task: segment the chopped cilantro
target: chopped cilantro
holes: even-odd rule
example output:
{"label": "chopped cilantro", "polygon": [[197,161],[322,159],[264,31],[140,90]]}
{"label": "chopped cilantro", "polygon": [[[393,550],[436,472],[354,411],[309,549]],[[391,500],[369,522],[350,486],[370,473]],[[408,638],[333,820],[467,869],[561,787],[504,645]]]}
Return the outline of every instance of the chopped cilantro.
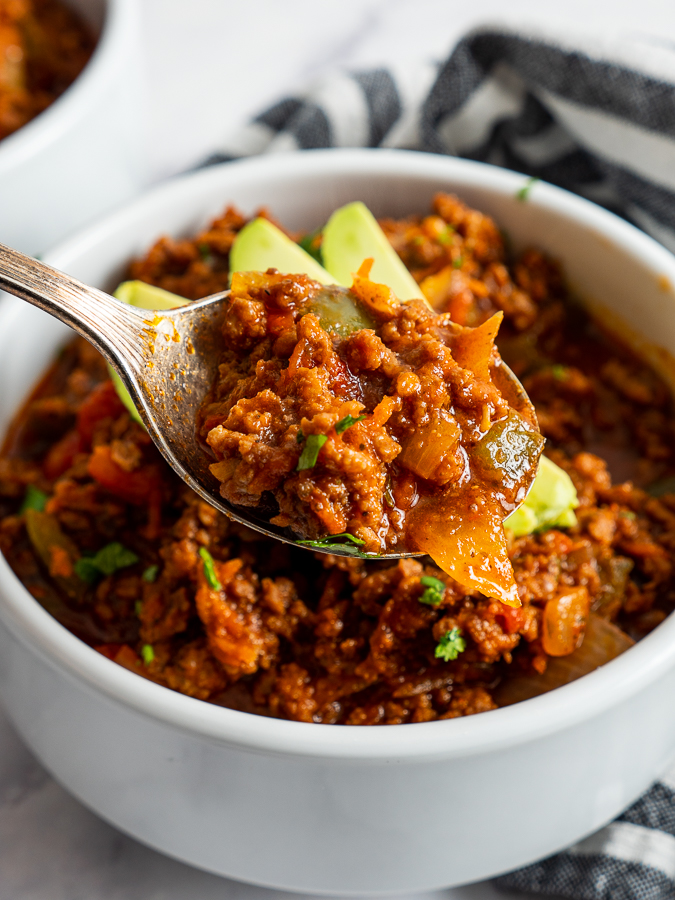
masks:
{"label": "chopped cilantro", "polygon": [[345,532],[344,533],[329,535],[323,538],[311,541],[307,540],[300,540],[296,542],[300,544],[324,545],[341,540],[345,540],[359,546],[365,544],[364,540],[360,539],[353,535]]}
{"label": "chopped cilantro", "polygon": [[522,202],[526,202],[533,187],[540,179],[536,177],[530,177],[523,186],[516,193],[516,199]]}
{"label": "chopped cilantro", "polygon": [[461,631],[458,627],[454,627],[444,635],[439,642],[435,650],[435,658],[442,659],[446,662],[456,660],[459,654],[466,649],[466,643],[464,639],[461,635]]}
{"label": "chopped cilantro", "polygon": [[155,654],[152,645],[148,644],[143,644],[141,652],[144,663],[146,666],[152,663],[155,658]]}
{"label": "chopped cilantro", "polygon": [[426,238],[422,235],[418,235],[412,241],[413,245],[418,246],[422,246],[425,242]]}
{"label": "chopped cilantro", "polygon": [[555,380],[562,381],[566,380],[567,376],[567,367],[559,364],[554,364],[556,365],[551,366],[551,372]]}
{"label": "chopped cilantro", "polygon": [[343,553],[350,555],[362,555],[358,548],[364,544],[364,541],[348,533],[342,533],[340,534],[330,535],[317,540],[298,540],[297,543],[304,546],[320,549],[338,549]]}
{"label": "chopped cilantro", "polygon": [[636,519],[636,513],[632,511],[628,510],[623,510],[619,513],[619,517],[627,519],[632,521]]}
{"label": "chopped cilantro", "polygon": [[139,618],[141,617],[142,611],[143,606],[142,601],[138,600],[137,602],[136,600],[134,607],[136,616]]}
{"label": "chopped cilantro", "polygon": [[453,268],[458,269],[462,267],[464,260],[463,255],[462,257],[461,255],[454,259],[453,264]]}
{"label": "chopped cilantro", "polygon": [[121,569],[132,565],[138,562],[138,556],[118,542],[114,542],[107,545],[92,556],[85,556],[75,562],[75,572],[82,581],[92,584],[102,576],[108,576]]}
{"label": "chopped cilantro", "polygon": [[366,417],[365,414],[355,418],[350,415],[346,416],[334,425],[336,433],[341,434],[356,423],[363,421]]}
{"label": "chopped cilantro", "polygon": [[40,512],[44,511],[49,496],[45,493],[37,488],[33,485],[28,485],[24,499],[20,509],[21,515],[30,509]]}
{"label": "chopped cilantro", "polygon": [[81,580],[88,584],[94,584],[102,574],[96,565],[93,557],[82,557],[75,562],[74,567],[75,573]]}
{"label": "chopped cilantro", "polygon": [[319,452],[328,439],[326,435],[316,434],[309,434],[306,439],[305,445],[299,459],[297,466],[297,471],[301,471],[313,468],[317,461]]}
{"label": "chopped cilantro", "polygon": [[299,429],[296,435],[296,442],[299,444],[303,442],[305,440],[305,436],[302,430],[303,429]]}
{"label": "chopped cilantro", "polygon": [[157,577],[159,570],[159,565],[154,564],[146,568],[142,574],[142,578],[144,582],[150,583],[154,583]]}
{"label": "chopped cilantro", "polygon": [[419,598],[419,602],[432,606],[438,606],[442,602],[446,586],[444,582],[432,576],[422,576],[419,581],[426,589]]}
{"label": "chopped cilantro", "polygon": [[199,550],[199,554],[203,562],[203,569],[205,577],[210,587],[215,590],[221,590],[222,586],[216,574],[214,559],[206,548],[202,547]]}
{"label": "chopped cilantro", "polygon": [[337,542],[328,544],[320,541],[298,541],[297,543],[310,548],[314,548],[331,552],[338,551],[342,555],[354,556],[364,558],[373,556],[373,554],[367,554],[361,551],[358,547],[348,544],[344,544]]}
{"label": "chopped cilantro", "polygon": [[138,562],[138,556],[118,542],[114,542],[107,545],[95,554],[93,558],[94,563],[104,575],[110,575],[118,570],[132,565]]}
{"label": "chopped cilantro", "polygon": [[447,225],[444,230],[438,235],[437,239],[439,243],[446,246],[452,242],[453,238],[454,229],[452,225]]}
{"label": "chopped cilantro", "polygon": [[198,250],[202,260],[207,261],[211,255],[211,251],[208,245],[204,244],[198,244]]}

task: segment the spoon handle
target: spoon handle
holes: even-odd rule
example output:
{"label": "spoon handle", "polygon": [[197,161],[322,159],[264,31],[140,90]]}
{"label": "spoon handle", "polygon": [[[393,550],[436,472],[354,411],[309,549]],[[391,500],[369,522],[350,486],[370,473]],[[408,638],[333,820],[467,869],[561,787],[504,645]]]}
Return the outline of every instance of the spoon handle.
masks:
{"label": "spoon handle", "polygon": [[44,263],[0,244],[0,288],[34,305],[65,323],[94,345],[106,359],[118,368],[129,368],[139,373],[143,366],[143,353],[138,339],[147,321],[147,313],[121,303],[102,291],[88,286]]}

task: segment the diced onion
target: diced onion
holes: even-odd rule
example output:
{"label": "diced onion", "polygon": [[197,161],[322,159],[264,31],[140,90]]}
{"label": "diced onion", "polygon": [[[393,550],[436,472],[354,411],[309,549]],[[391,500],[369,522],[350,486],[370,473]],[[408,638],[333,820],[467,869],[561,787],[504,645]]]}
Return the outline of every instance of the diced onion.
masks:
{"label": "diced onion", "polygon": [[584,638],[585,625],[589,610],[590,600],[587,589],[583,586],[563,590],[558,596],[548,601],[545,606],[542,625],[542,646],[547,655],[557,657],[569,655],[580,646]]}
{"label": "diced onion", "polygon": [[447,474],[440,471],[450,455],[453,459],[460,441],[461,431],[456,419],[442,410],[434,414],[430,422],[415,431],[405,443],[397,461],[420,477],[443,484],[451,479],[453,472],[452,467],[448,467]]}

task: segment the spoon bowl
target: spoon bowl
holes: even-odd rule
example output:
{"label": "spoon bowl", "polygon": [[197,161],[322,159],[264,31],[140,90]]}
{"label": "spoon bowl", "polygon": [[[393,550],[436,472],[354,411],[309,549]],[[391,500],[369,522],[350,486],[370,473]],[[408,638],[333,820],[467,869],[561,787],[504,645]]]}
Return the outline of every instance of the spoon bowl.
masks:
{"label": "spoon bowl", "polygon": [[[290,529],[272,525],[269,520],[278,512],[273,506],[252,508],[235,507],[220,496],[218,483],[209,470],[210,459],[197,438],[195,425],[198,410],[216,377],[220,357],[219,338],[230,291],[225,291],[172,310],[145,310],[122,303],[104,292],[86,285],[48,265],[0,244],[0,287],[63,321],[93,345],[114,368],[130,395],[151,437],[166,461],[191,489],[231,519],[267,536],[286,543],[299,545]],[[512,408],[531,421],[536,421],[534,409],[523,387],[508,366],[501,361],[492,376]],[[344,556],[355,555],[339,545],[312,546],[311,550]],[[425,555],[417,551],[367,555],[384,560]]]}

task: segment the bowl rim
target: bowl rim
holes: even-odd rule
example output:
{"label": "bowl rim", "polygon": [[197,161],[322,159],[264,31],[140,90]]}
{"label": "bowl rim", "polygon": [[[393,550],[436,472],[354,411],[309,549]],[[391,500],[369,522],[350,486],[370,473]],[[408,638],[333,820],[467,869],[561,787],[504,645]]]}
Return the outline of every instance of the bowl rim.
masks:
{"label": "bowl rim", "polygon": [[16,166],[24,165],[35,156],[45,151],[80,120],[86,116],[89,109],[97,103],[103,86],[115,78],[116,71],[124,62],[123,48],[128,34],[133,30],[133,23],[136,12],[133,0],[102,0],[103,10],[103,20],[100,34],[91,58],[72,84],[51,104],[42,112],[0,142],[0,177],[10,172]]}
{"label": "bowl rim", "polygon": [[[235,711],[189,697],[144,679],[109,660],[75,637],[37,603],[0,555],[0,616],[15,637],[25,646],[87,688],[164,724],[226,744],[278,755],[386,762],[459,757],[503,750],[567,729],[609,710],[643,690],[675,665],[675,615],[669,617],[628,652],[575,682],[530,700],[475,716],[381,728],[325,727]],[[157,209],[176,207],[199,186],[225,190],[230,180],[264,177],[295,178],[307,175],[345,176],[370,174],[391,177],[445,178],[461,191],[462,184],[513,197],[524,181],[523,175],[481,163],[411,151],[371,149],[347,150],[337,149],[258,157],[223,164],[178,177],[152,190],[59,245],[45,256],[46,261],[66,271],[71,261]],[[528,203],[595,230],[658,277],[665,275],[675,284],[675,257],[661,245],[619,217],[578,196],[540,181],[529,194]],[[11,297],[0,306],[0,337],[18,327],[24,303]]]}

